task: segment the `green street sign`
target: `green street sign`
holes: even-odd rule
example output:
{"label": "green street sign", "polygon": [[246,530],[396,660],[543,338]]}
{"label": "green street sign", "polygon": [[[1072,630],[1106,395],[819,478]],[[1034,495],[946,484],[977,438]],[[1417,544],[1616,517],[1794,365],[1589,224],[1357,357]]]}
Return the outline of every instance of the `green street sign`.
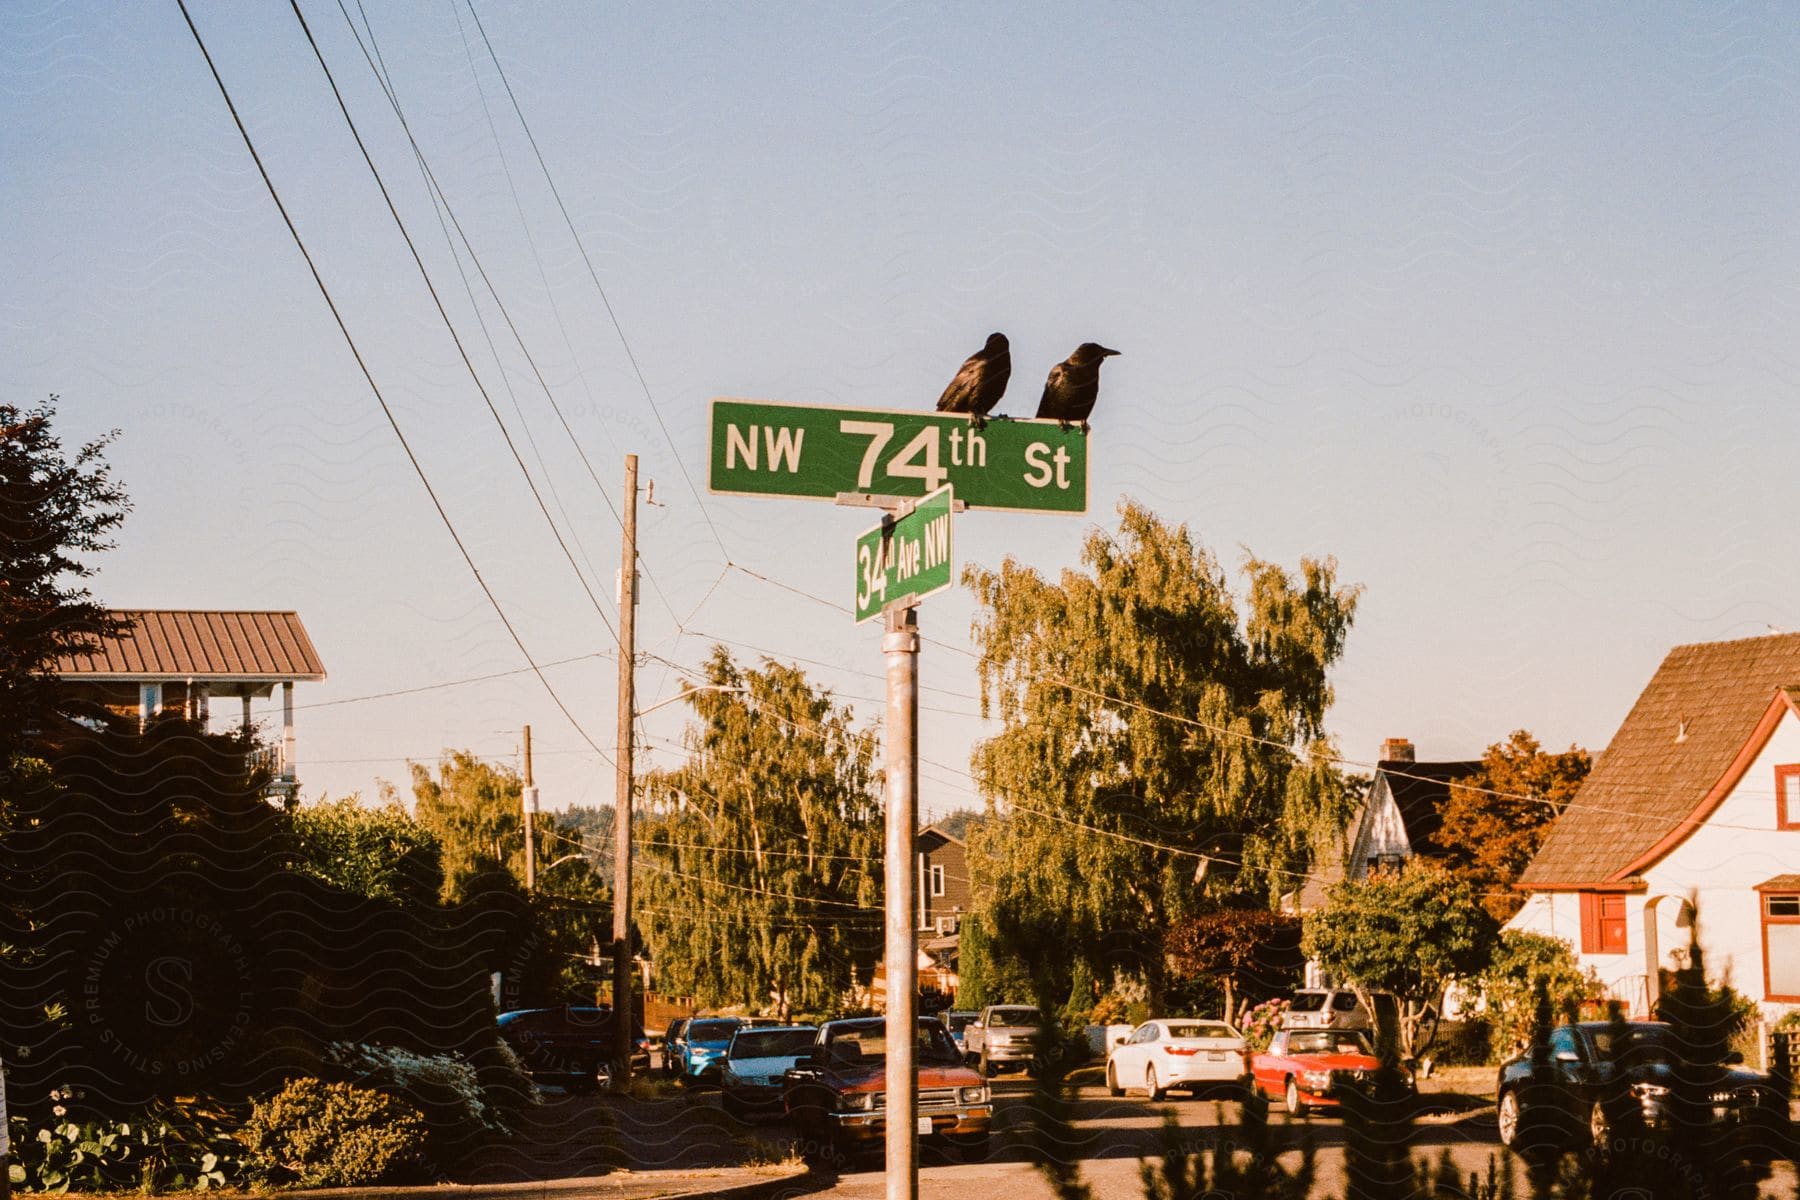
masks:
{"label": "green street sign", "polygon": [[951,530],[954,489],[947,484],[917,502],[910,512],[887,519],[858,537],[856,555],[855,618],[859,624],[880,615],[888,607],[917,600],[952,586]]}
{"label": "green street sign", "polygon": [[849,493],[919,498],[949,483],[966,507],[1079,514],[1087,510],[1087,437],[1077,429],[1062,430],[1055,421],[989,419],[984,429],[976,431],[969,416],[912,411],[844,409],[718,398],[712,404],[709,488],[715,493],[834,500]]}

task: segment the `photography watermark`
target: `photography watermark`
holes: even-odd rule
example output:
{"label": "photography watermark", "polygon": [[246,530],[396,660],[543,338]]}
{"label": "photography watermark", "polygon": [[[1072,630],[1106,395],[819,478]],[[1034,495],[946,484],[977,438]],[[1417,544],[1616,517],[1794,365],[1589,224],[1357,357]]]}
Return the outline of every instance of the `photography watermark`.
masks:
{"label": "photography watermark", "polygon": [[188,906],[165,904],[120,914],[99,932],[81,975],[77,1018],[91,1043],[104,1049],[126,1069],[144,1077],[181,1080],[201,1077],[225,1063],[240,1049],[252,1021],[252,958],[242,937],[215,914]]}

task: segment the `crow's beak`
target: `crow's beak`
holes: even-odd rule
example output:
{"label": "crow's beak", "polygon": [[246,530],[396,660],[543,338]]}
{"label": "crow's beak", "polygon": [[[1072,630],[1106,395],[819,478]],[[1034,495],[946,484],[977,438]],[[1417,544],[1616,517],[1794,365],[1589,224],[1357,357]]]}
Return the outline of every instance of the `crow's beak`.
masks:
{"label": "crow's beak", "polygon": [[1101,356],[1118,356],[1122,352],[1104,347],[1100,347]]}

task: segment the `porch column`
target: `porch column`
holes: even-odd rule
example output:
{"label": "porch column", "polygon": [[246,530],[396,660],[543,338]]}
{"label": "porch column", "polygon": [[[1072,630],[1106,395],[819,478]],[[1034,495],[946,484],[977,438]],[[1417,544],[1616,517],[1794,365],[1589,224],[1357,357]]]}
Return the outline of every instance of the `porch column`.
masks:
{"label": "porch column", "polygon": [[280,762],[280,775],[286,780],[292,781],[296,776],[295,757],[295,740],[293,710],[293,681],[283,681],[282,686],[282,730]]}
{"label": "porch column", "polygon": [[245,690],[241,697],[242,705],[242,725],[244,730],[248,731],[252,725],[252,712],[251,697],[248,690]]}

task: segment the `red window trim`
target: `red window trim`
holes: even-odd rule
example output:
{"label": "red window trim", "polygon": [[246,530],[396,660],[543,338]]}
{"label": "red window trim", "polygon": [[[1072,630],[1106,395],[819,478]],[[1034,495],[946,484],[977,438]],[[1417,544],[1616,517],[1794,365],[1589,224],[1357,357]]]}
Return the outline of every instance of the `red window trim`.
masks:
{"label": "red window trim", "polygon": [[1784,830],[1800,830],[1800,813],[1789,815],[1787,803],[1787,786],[1790,780],[1800,779],[1800,764],[1783,764],[1774,766],[1776,807],[1776,828]]}
{"label": "red window trim", "polygon": [[[1584,892],[1580,893],[1581,953],[1591,955],[1622,955],[1630,952],[1624,894],[1618,893]],[[1609,902],[1617,906],[1617,916],[1607,916]],[[1613,944],[1609,946],[1607,934],[1610,929],[1617,933]]]}
{"label": "red window trim", "polygon": [[1765,1000],[1775,1002],[1800,1003],[1800,995],[1772,993],[1768,943],[1768,929],[1771,924],[1784,925],[1800,925],[1800,916],[1772,916],[1769,912],[1769,901],[1773,898],[1800,898],[1800,893],[1791,892],[1764,892],[1759,897],[1759,907],[1761,922]]}

